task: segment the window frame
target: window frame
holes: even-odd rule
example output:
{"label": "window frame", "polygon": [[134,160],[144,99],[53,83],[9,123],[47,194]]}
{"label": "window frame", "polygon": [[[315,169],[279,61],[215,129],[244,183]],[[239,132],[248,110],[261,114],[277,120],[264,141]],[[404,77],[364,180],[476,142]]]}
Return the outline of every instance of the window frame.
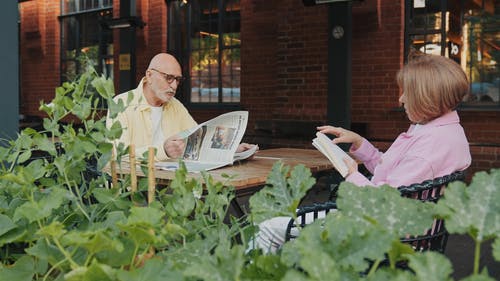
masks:
{"label": "window frame", "polygon": [[[181,0],[171,0],[167,2],[167,52],[171,53],[179,60],[185,80],[176,96],[190,108],[222,108],[228,110],[232,109],[236,110],[241,108],[241,94],[239,100],[235,102],[228,102],[223,100],[223,85],[222,56],[224,51],[236,49],[241,50],[241,43],[229,45],[225,45],[223,35],[228,34],[224,29],[224,24],[229,23],[234,19],[226,13],[217,13],[217,33],[218,37],[217,46],[217,74],[209,77],[216,78],[217,89],[218,89],[216,102],[195,102],[191,101],[192,87],[191,83],[192,81],[190,59],[192,53],[194,49],[193,42],[195,38],[186,34],[193,28],[193,17],[192,6],[189,2],[181,4]],[[185,9],[188,9],[187,15],[182,21],[180,13],[173,15],[174,9],[179,8],[172,6],[175,4],[182,5],[186,5]],[[219,11],[225,10],[224,5],[225,0],[214,0]],[[183,34],[188,42],[180,42]],[[176,30],[180,25],[185,27],[183,31]],[[237,19],[241,25],[241,13]],[[238,27],[238,33],[241,34],[241,29]],[[238,78],[241,81],[241,71]],[[240,81],[239,88],[241,93],[241,83]],[[239,62],[241,68],[241,55]]]}
{"label": "window frame", "polygon": [[[112,19],[113,11],[112,1],[100,0],[98,2],[101,7],[86,9],[81,9],[77,11],[73,11],[65,12],[65,8],[64,4],[65,0],[60,0],[60,9],[61,13],[58,17],[60,28],[60,34],[59,38],[60,42],[60,60],[59,69],[60,83],[72,80],[68,79],[63,67],[67,67],[67,63],[73,61],[75,64],[76,70],[75,74],[77,78],[81,73],[81,65],[78,59],[79,55],[83,52],[78,52],[84,46],[80,46],[81,31],[81,27],[79,26],[76,31],[75,38],[79,38],[75,42],[79,45],[74,48],[78,53],[75,54],[75,58],[68,58],[65,52],[67,51],[67,38],[65,38],[66,27],[64,22],[66,19],[73,18],[79,23],[81,21],[80,17],[92,14],[107,13]],[[114,45],[114,41],[112,31],[106,31],[102,24],[98,23],[98,28],[99,32],[98,37],[98,48],[99,50],[104,47],[107,47],[105,40],[103,40],[105,36],[105,32],[110,32],[112,40],[112,45]],[[104,68],[103,60],[113,60],[113,53],[104,55],[98,50],[97,59],[98,59],[96,71],[100,76],[103,72]],[[109,78],[114,79],[113,67],[111,64],[111,72],[108,74]],[[104,1],[108,2],[112,6],[102,6]]]}

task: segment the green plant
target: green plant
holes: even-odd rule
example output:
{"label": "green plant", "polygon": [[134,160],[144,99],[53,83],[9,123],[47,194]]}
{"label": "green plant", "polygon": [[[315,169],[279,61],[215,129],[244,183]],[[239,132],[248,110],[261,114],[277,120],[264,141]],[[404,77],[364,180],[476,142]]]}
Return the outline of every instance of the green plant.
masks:
{"label": "green plant", "polygon": [[[91,68],[76,81],[59,87],[52,103],[40,105],[48,116],[44,121],[44,131],[23,130],[17,138],[0,147],[0,280],[323,280],[448,280],[452,270],[450,262],[443,255],[435,253],[416,253],[409,247],[398,242],[401,234],[422,232],[436,215],[445,218],[450,232],[469,233],[479,243],[494,238],[493,251],[495,258],[500,260],[499,218],[500,210],[500,170],[477,174],[469,188],[459,183],[449,185],[445,198],[436,205],[403,198],[392,188],[360,188],[344,182],[340,188],[339,211],[304,228],[297,239],[284,245],[278,254],[263,255],[259,250],[248,251],[248,246],[257,229],[254,224],[278,215],[293,216],[301,198],[314,183],[310,171],[300,165],[291,169],[278,161],[268,177],[267,186],[250,198],[250,215],[240,218],[231,217],[227,209],[235,194],[233,188],[224,183],[213,181],[209,174],[203,174],[203,180],[188,180],[185,168],[178,169],[174,180],[167,186],[157,191],[154,203],[147,205],[146,200],[147,180],[139,180],[139,191],[132,196],[128,190],[130,178],[126,175],[114,186],[110,186],[108,176],[99,172],[111,159],[112,149],[109,141],[119,137],[122,128],[116,124],[106,127],[97,107],[97,100],[84,94],[90,84],[106,100],[113,115],[123,109],[124,105],[114,103],[112,82],[98,76]],[[476,266],[473,273],[467,280],[494,280]],[[396,268],[394,263],[407,258],[414,273]],[[81,124],[62,124],[69,115],[76,116]],[[381,267],[380,262],[387,254],[391,266]],[[126,147],[117,147],[118,158],[125,153]]]}

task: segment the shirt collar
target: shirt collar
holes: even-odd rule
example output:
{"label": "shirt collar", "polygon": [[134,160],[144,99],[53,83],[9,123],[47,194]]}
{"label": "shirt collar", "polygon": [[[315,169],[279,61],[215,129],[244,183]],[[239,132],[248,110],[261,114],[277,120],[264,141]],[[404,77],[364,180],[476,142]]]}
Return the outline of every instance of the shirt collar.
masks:
{"label": "shirt collar", "polygon": [[148,104],[143,91],[144,82],[144,78],[142,78],[137,87],[133,90],[134,94],[134,97],[130,104],[136,104],[136,109],[140,111],[150,111],[151,106]]}
{"label": "shirt collar", "polygon": [[[436,118],[425,124],[420,125],[420,127],[415,133],[419,132],[426,129],[436,127],[452,124],[458,124],[460,121],[458,114],[456,110],[447,113],[437,118]],[[411,125],[408,131],[409,134],[413,135],[413,131],[415,127],[415,125]]]}

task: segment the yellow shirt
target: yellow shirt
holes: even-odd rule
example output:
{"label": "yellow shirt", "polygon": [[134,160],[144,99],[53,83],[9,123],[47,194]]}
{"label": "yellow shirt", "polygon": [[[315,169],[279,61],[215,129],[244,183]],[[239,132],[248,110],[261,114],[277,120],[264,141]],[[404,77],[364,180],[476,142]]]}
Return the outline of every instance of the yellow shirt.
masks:
{"label": "yellow shirt", "polygon": [[[124,111],[118,114],[115,119],[110,119],[109,112],[105,123],[109,129],[115,121],[120,122],[123,131],[119,140],[116,140],[115,147],[118,143],[122,143],[126,146],[131,144],[135,144],[137,157],[142,157],[143,153],[147,151],[149,147],[156,147],[156,160],[164,160],[168,158],[162,146],[153,146],[153,137],[151,115],[151,107],[147,102],[143,94],[143,81],[142,79],[137,88],[128,92],[123,93],[113,98],[116,103],[121,99],[126,106]],[[180,132],[196,126],[197,124],[182,103],[173,96],[170,101],[162,106],[162,131],[166,139]],[[129,93],[132,93],[133,99],[127,104]]]}

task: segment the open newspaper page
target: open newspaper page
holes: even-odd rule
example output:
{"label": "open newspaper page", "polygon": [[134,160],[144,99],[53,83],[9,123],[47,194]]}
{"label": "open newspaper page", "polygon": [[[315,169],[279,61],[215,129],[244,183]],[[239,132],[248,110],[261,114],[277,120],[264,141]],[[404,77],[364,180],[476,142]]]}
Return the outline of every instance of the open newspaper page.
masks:
{"label": "open newspaper page", "polygon": [[[248,120],[248,111],[235,111],[223,114],[186,131],[179,133],[180,137],[185,139],[186,145],[183,155],[183,159],[189,172],[197,172],[205,170],[209,170],[228,165],[233,163],[233,158],[245,132]],[[173,170],[178,168],[178,160],[163,162],[159,162],[155,165],[160,169]]]}

